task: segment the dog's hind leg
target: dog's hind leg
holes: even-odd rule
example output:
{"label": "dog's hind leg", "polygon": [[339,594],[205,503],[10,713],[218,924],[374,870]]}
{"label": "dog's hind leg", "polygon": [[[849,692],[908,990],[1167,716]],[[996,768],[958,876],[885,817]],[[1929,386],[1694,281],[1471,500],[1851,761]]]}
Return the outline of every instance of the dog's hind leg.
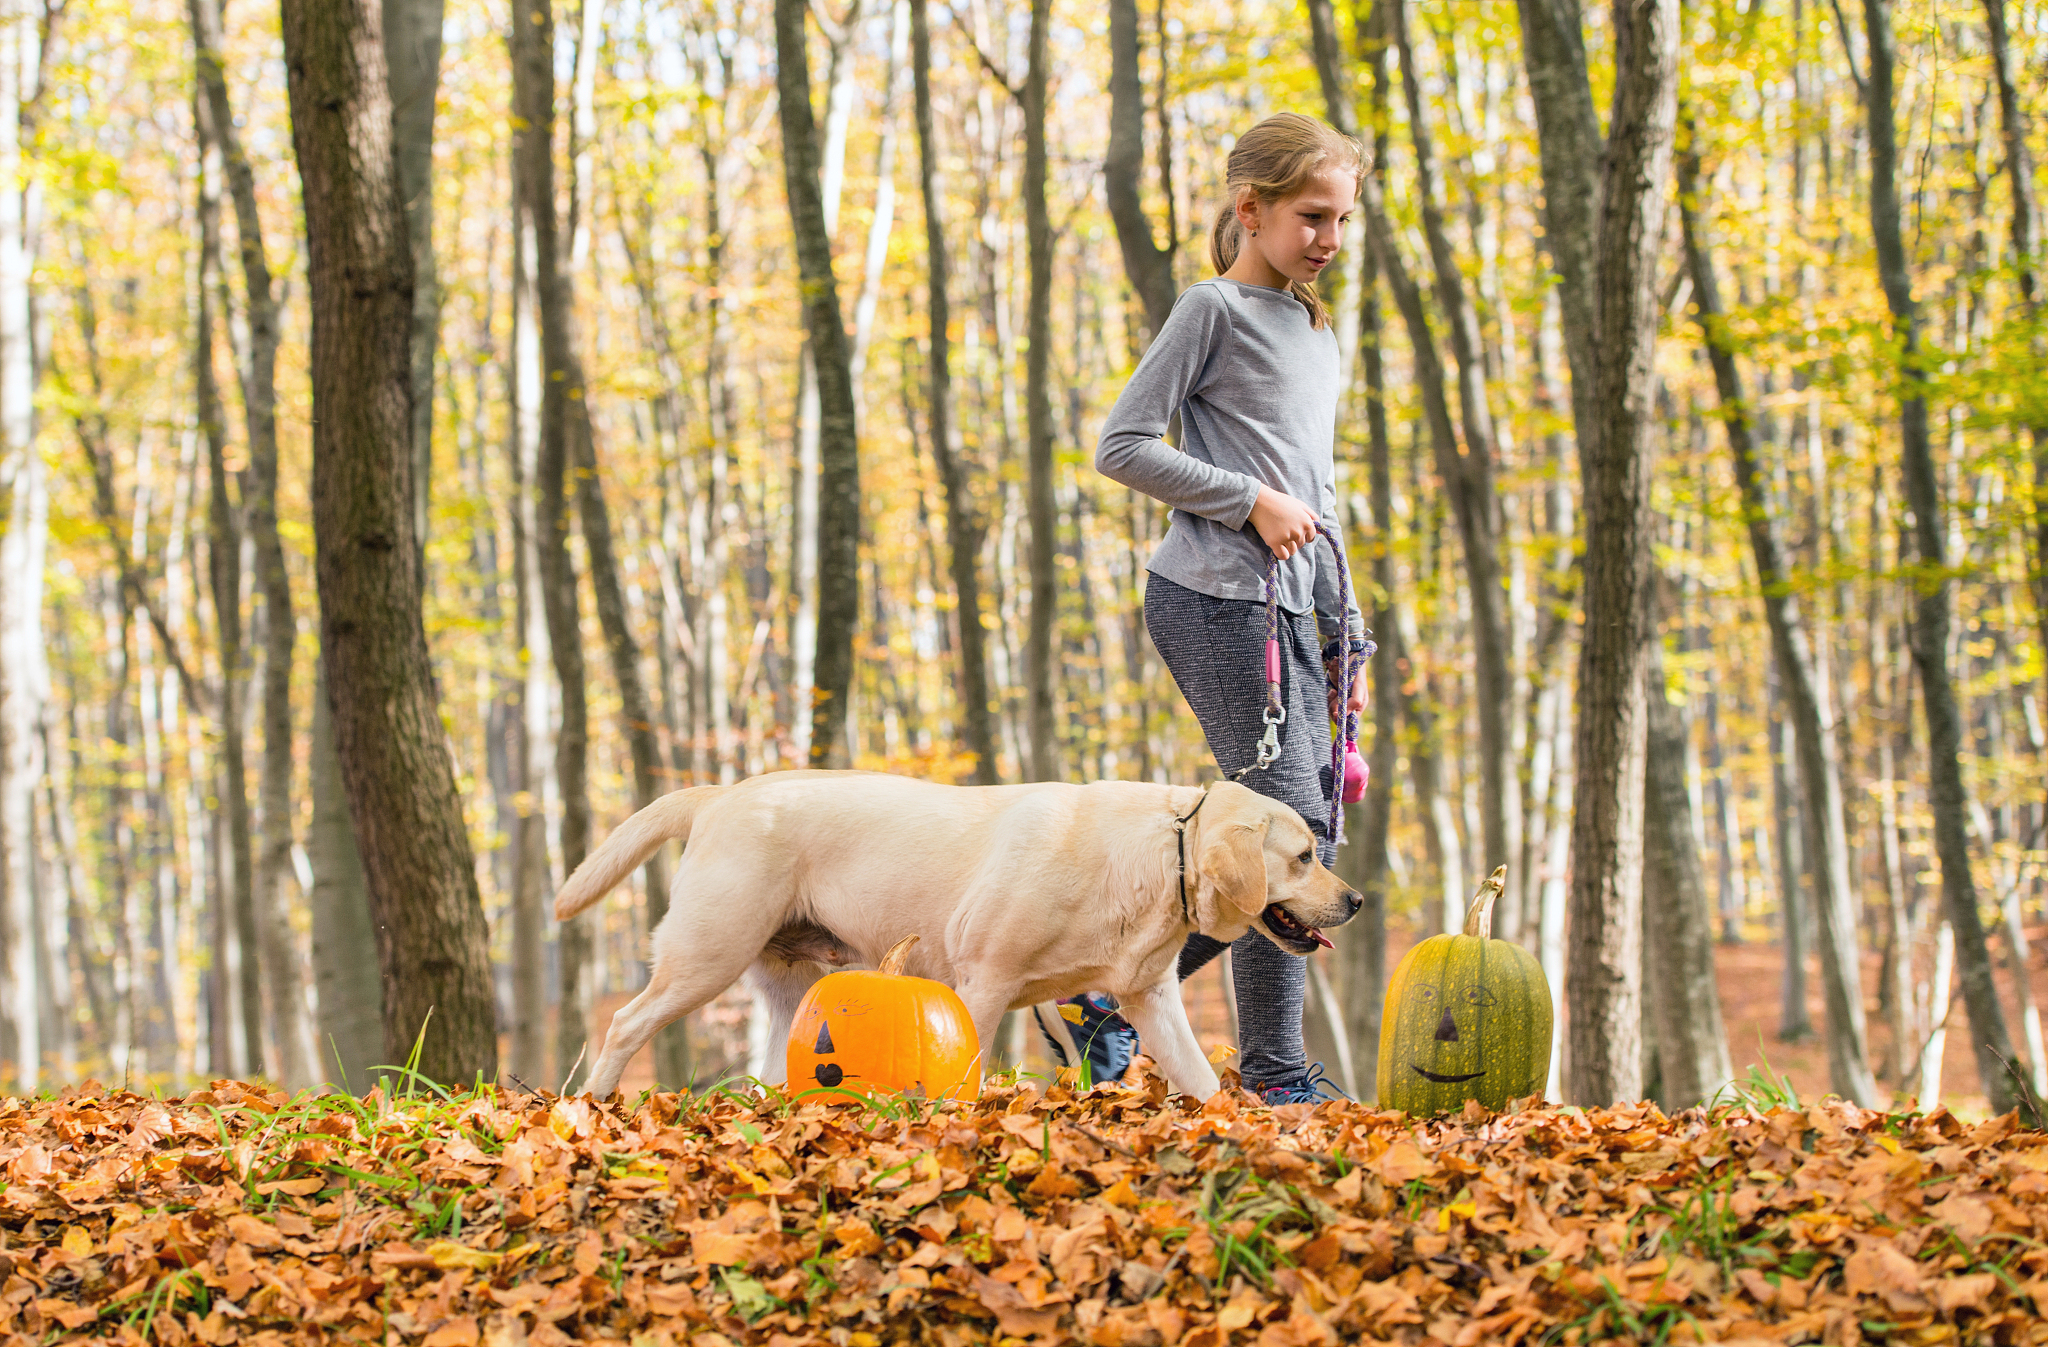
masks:
{"label": "dog's hind leg", "polygon": [[[780,926],[790,904],[782,894],[787,881],[761,872],[763,868],[742,857],[701,855],[695,845],[686,854],[672,884],[670,910],[653,935],[649,985],[614,1015],[587,1083],[586,1091],[599,1098],[608,1097],[617,1087],[629,1061],[659,1029],[710,1002],[740,977]],[[678,1089],[687,1082],[661,1082]]]}

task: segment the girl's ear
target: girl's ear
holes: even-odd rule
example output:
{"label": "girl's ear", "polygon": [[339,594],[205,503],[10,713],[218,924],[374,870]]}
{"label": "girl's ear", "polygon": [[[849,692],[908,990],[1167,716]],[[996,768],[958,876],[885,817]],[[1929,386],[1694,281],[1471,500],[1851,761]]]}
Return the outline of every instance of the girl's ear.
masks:
{"label": "girl's ear", "polygon": [[1242,188],[1239,193],[1236,203],[1236,215],[1239,223],[1247,234],[1256,234],[1261,226],[1261,204],[1256,192],[1249,188]]}

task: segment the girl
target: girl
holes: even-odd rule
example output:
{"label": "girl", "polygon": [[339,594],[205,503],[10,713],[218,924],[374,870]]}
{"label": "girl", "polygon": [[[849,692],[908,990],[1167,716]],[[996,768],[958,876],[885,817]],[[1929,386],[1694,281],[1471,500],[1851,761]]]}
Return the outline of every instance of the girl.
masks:
{"label": "girl", "polygon": [[[1228,159],[1230,199],[1213,226],[1210,257],[1218,275],[1185,290],[1103,426],[1096,462],[1099,471],[1172,507],[1170,530],[1149,561],[1144,621],[1156,647],[1197,718],[1220,770],[1231,775],[1253,764],[1264,729],[1266,616],[1262,584],[1274,558],[1279,558],[1279,635],[1285,716],[1279,759],[1242,777],[1243,784],[1295,808],[1317,835],[1320,860],[1334,865],[1335,841],[1326,835],[1330,806],[1330,717],[1365,707],[1362,687],[1347,708],[1316,694],[1347,651],[1363,649],[1364,627],[1355,603],[1339,612],[1336,557],[1315,531],[1319,521],[1336,531],[1333,440],[1341,381],[1336,336],[1314,283],[1338,252],[1365,164],[1359,144],[1312,117],[1286,113],[1265,119],[1238,140]],[[1305,962],[1254,930],[1235,942],[1232,963],[1244,1083],[1271,1103],[1314,1102],[1333,1090],[1305,1060],[1301,1027],[1306,975]],[[1182,981],[1222,952],[1222,943],[1196,933],[1178,961]],[[1179,451],[1163,438],[1177,412],[1182,428]],[[1089,1022],[1102,1017],[1097,1005],[1083,1003]]]}

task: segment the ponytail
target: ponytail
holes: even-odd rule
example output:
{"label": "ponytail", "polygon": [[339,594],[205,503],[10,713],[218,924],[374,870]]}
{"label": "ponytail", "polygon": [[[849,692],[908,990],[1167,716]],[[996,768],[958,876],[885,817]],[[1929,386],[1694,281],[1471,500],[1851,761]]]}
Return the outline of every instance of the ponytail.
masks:
{"label": "ponytail", "polygon": [[[1228,159],[1226,177],[1232,200],[1217,213],[1211,232],[1210,261],[1219,276],[1228,271],[1242,252],[1243,228],[1237,217],[1237,205],[1249,191],[1266,207],[1301,194],[1314,174],[1331,163],[1363,175],[1366,160],[1360,143],[1312,117],[1285,112],[1263,120],[1239,138]],[[1286,290],[1308,310],[1313,328],[1319,331],[1329,324],[1330,314],[1312,282],[1290,281]]]}

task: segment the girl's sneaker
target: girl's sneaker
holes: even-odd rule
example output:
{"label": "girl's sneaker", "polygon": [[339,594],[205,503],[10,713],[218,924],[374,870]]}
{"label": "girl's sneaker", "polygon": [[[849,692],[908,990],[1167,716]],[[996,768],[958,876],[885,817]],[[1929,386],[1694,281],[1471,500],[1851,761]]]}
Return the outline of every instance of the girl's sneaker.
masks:
{"label": "girl's sneaker", "polygon": [[1269,1105],[1305,1103],[1312,1104],[1337,1100],[1350,1100],[1349,1096],[1324,1074],[1323,1064],[1319,1062],[1310,1065],[1296,1076],[1253,1086],[1251,1090]]}
{"label": "girl's sneaker", "polygon": [[[1089,1065],[1090,1085],[1119,1082],[1138,1049],[1138,1034],[1118,1012],[1116,1000],[1105,995],[1088,993],[1057,1004],[1078,1006],[1081,1013],[1080,1022],[1070,1022],[1069,1030]],[[1059,1066],[1077,1065],[1069,1062],[1065,1046],[1041,1020],[1038,1027]]]}

